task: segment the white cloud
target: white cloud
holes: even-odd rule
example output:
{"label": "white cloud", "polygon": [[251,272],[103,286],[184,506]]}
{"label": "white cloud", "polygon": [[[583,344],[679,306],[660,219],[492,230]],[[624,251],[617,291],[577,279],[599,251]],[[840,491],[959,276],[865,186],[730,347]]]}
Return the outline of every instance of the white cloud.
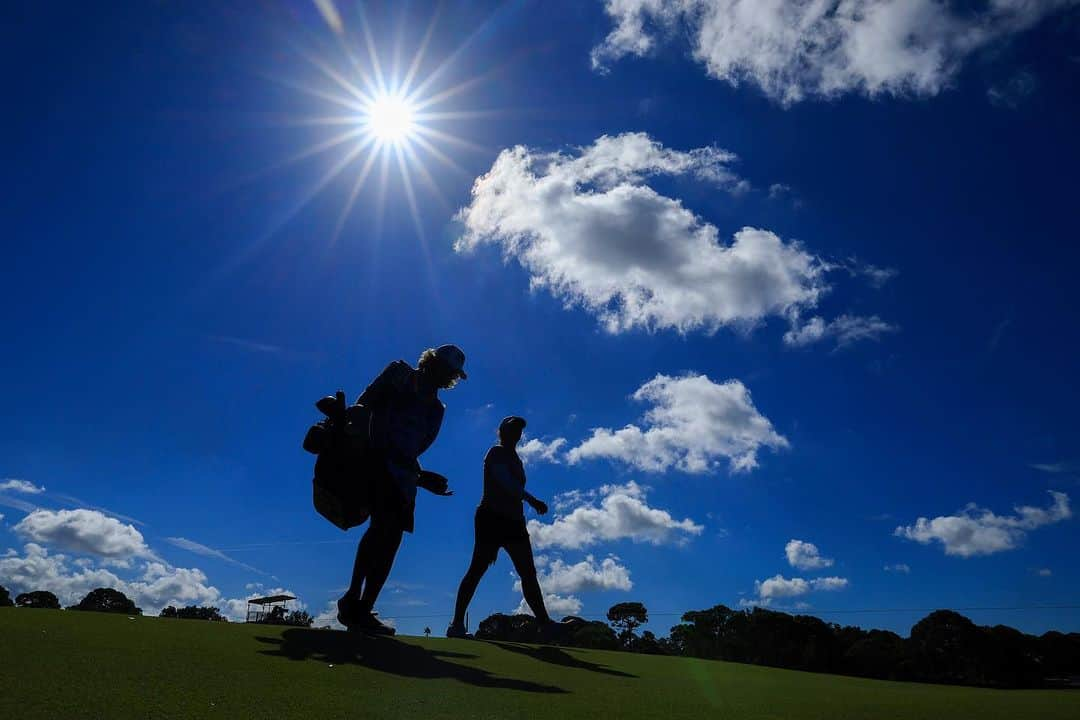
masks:
{"label": "white cloud", "polygon": [[661,472],[673,468],[692,473],[702,473],[714,470],[722,459],[727,460],[732,471],[746,471],[757,467],[757,452],[763,446],[775,449],[788,448],[788,441],[774,430],[770,421],[757,410],[752,401],[749,390],[737,379],[716,384],[703,374],[674,377],[659,374],[634,392],[632,399],[652,404],[643,417],[644,429],[632,423],[618,430],[594,428],[592,436],[567,453],[569,463],[596,458],[616,459],[646,472]]}
{"label": "white cloud", "polygon": [[[548,561],[541,561],[538,557],[538,565],[543,566],[537,577],[542,589],[545,593],[564,594],[595,591],[630,590],[633,586],[628,568],[620,563],[616,557],[607,557],[598,564],[593,555],[587,555],[584,560],[574,564],[567,564],[560,558]],[[514,582],[514,590],[521,591],[520,579]]]}
{"label": "white cloud", "polygon": [[23,554],[7,554],[0,561],[0,582],[21,592],[43,589],[55,593],[64,605],[75,604],[90,591],[99,587],[113,588],[125,594],[148,614],[157,614],[165,605],[216,604],[220,599],[220,592],[208,583],[206,575],[199,569],[177,568],[154,561],[144,563],[141,576],[125,579],[110,570],[93,566],[84,559],[70,561],[67,555],[50,553],[46,548],[36,543],[26,543]]}
{"label": "white cloud", "polygon": [[980,508],[973,503],[968,505],[956,515],[941,516],[930,519],[919,517],[913,525],[896,527],[894,535],[924,544],[939,542],[943,545],[946,554],[964,557],[987,555],[1015,548],[1026,536],[1027,531],[1068,519],[1072,516],[1068,497],[1065,493],[1050,491],[1053,502],[1047,509],[1030,506],[1018,506],[1014,508],[1015,515],[998,516],[989,510]]}
{"label": "white cloud", "polygon": [[790,565],[801,570],[807,570],[820,569],[832,566],[834,563],[833,559],[821,556],[819,550],[815,544],[795,539],[791,539],[785,546],[785,555]]}
{"label": "white cloud", "polygon": [[683,541],[702,532],[704,527],[689,519],[677,520],[667,511],[650,507],[646,503],[645,489],[632,481],[624,485],[603,486],[599,491],[600,501],[598,505],[589,500],[548,524],[530,518],[527,529],[536,548],[557,547],[576,549],[602,542],[626,539],[658,545]]}
{"label": "white cloud", "polygon": [[38,509],[38,506],[25,500],[18,498],[0,495],[0,506],[11,507],[26,513],[31,513]]}
{"label": "white cloud", "polygon": [[[562,596],[555,594],[545,594],[544,597],[545,608],[552,617],[556,617],[570,615],[579,615],[583,605],[582,601],[574,596]],[[513,613],[518,614],[532,615],[533,613],[523,598]]]}
{"label": "white cloud", "polygon": [[1041,568],[1036,570],[1036,574],[1041,577],[1048,577],[1052,576],[1052,571],[1048,568]]}
{"label": "white cloud", "polygon": [[131,525],[125,524],[98,511],[85,509],[51,511],[38,509],[32,512],[14,526],[14,531],[25,538],[38,543],[45,543],[76,552],[108,558],[122,559],[130,557],[156,558],[144,541],[142,534]]}
{"label": "white cloud", "polygon": [[522,461],[526,463],[535,461],[555,463],[559,463],[561,450],[567,442],[565,438],[559,437],[545,443],[537,438],[531,438],[519,445],[517,449],[518,454]]}
{"label": "white cloud", "polygon": [[9,491],[30,494],[39,494],[45,491],[44,487],[35,485],[29,481],[18,479],[9,478],[0,480],[0,492]]}
{"label": "white cloud", "polygon": [[936,95],[948,86],[969,54],[1000,38],[1026,30],[1056,10],[1076,4],[1076,0],[990,0],[977,10],[960,11],[940,0],[794,0],[790,2],[753,0],[606,0],[606,10],[616,26],[603,42],[592,51],[592,65],[599,71],[626,55],[646,56],[668,38],[690,37],[693,58],[704,66],[709,75],[735,86],[745,81],[757,86],[769,97],[786,105],[808,98],[831,98],[850,93],[912,97]]}
{"label": "white cloud", "polygon": [[529,272],[533,289],[546,289],[568,306],[580,306],[597,316],[607,332],[618,333],[634,329],[714,332],[724,326],[748,329],[768,317],[786,317],[814,307],[829,288],[824,276],[834,267],[794,242],[786,242],[770,231],[749,227],[739,230],[730,244],[720,244],[718,229],[682,205],[681,201],[659,194],[643,181],[656,174],[689,176],[735,190],[742,186],[727,167],[735,156],[715,148],[700,148],[686,152],[667,149],[642,132],[615,136],[603,136],[574,155],[536,151],[520,146],[502,151],[489,171],[475,181],[470,204],[456,215],[465,228],[454,248],[463,253],[486,243],[500,246],[506,259],[515,259]]}
{"label": "white cloud", "polygon": [[848,579],[833,576],[808,580],[799,577],[785,578],[780,574],[762,581],[755,581],[755,590],[759,601],[770,601],[774,599],[802,596],[812,591],[836,591],[846,588],[849,583]]}
{"label": "white cloud", "polygon": [[296,593],[286,588],[281,587],[265,588],[261,585],[256,585],[255,591],[251,591],[242,598],[235,598],[223,599],[217,602],[224,616],[233,621],[242,621],[246,619],[247,607],[247,599],[277,595],[289,595],[297,598],[297,600],[291,601],[288,607],[289,610],[307,610],[307,605]]}
{"label": "white cloud", "polygon": [[261,571],[251,566],[236,560],[221,551],[182,537],[167,537],[165,541],[175,546],[202,556],[215,558],[252,572],[262,574],[266,574]]}
{"label": "white cloud", "polygon": [[781,183],[773,183],[768,190],[768,197],[771,199],[777,199],[792,192],[791,186]]}
{"label": "white cloud", "polygon": [[327,603],[325,610],[314,616],[312,627],[318,628],[327,627],[336,630],[344,630],[345,628],[337,619],[338,609],[336,600],[332,600]]}
{"label": "white cloud", "polygon": [[867,317],[843,314],[828,322],[819,316],[814,316],[804,323],[797,319],[792,322],[792,326],[783,336],[784,343],[793,347],[804,347],[828,339],[834,339],[838,347],[845,347],[862,340],[877,341],[885,334],[898,331],[898,327],[884,321],[876,315]]}
{"label": "white cloud", "polygon": [[895,564],[888,564],[883,566],[884,571],[889,572],[894,572],[904,574],[910,574],[911,568],[907,564],[901,563],[897,563]]}

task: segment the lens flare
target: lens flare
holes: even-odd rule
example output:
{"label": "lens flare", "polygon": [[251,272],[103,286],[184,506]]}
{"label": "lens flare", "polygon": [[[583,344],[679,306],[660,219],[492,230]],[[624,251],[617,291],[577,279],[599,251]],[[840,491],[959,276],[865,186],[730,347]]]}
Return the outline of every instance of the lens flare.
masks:
{"label": "lens flare", "polygon": [[364,121],[367,129],[379,142],[397,144],[410,139],[415,129],[415,111],[411,104],[404,98],[391,95],[383,95],[376,98],[368,108]]}

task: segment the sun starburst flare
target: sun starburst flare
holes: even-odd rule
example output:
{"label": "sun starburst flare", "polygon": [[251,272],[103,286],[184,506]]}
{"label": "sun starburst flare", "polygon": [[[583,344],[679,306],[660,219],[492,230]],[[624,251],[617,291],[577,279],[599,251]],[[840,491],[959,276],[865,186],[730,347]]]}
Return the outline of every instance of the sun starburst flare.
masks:
{"label": "sun starburst flare", "polygon": [[377,165],[378,216],[382,213],[391,176],[395,170],[420,240],[424,238],[415,186],[419,180],[447,209],[449,205],[428,167],[433,160],[464,178],[470,177],[445,149],[449,146],[477,150],[483,148],[439,126],[447,122],[462,121],[493,113],[459,108],[459,97],[482,81],[483,76],[448,83],[454,63],[471,38],[424,75],[421,71],[438,15],[433,15],[406,68],[400,67],[400,39],[390,56],[394,59],[386,69],[371,30],[361,11],[355,38],[332,0],[315,0],[316,7],[337,40],[343,62],[332,62],[325,54],[294,46],[297,53],[318,72],[316,82],[298,82],[279,77],[270,78],[324,104],[329,112],[297,118],[287,124],[332,128],[328,135],[276,165],[274,169],[333,153],[340,154],[275,224],[271,234],[286,223],[336,178],[356,173],[329,242],[336,243]]}

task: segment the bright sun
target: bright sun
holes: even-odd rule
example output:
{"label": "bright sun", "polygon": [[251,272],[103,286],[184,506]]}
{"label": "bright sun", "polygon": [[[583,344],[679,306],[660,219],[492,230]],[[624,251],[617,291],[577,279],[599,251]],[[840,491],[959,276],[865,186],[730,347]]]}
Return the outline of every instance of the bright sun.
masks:
{"label": "bright sun", "polygon": [[375,98],[367,110],[365,121],[368,131],[379,141],[385,143],[399,143],[410,138],[414,128],[414,109],[404,97],[386,94]]}

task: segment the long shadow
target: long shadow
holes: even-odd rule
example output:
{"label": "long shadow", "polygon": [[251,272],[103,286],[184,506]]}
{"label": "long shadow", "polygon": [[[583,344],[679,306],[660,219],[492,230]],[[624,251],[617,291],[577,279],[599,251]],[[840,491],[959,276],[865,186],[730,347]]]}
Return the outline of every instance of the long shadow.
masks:
{"label": "long shadow", "polygon": [[473,659],[475,655],[444,651],[435,651],[386,637],[371,637],[345,632],[296,628],[284,631],[280,637],[256,637],[257,641],[270,645],[277,645],[275,649],[262,650],[260,654],[287,658],[296,661],[311,660],[339,664],[358,664],[380,672],[421,679],[451,678],[474,686],[544,693],[567,693],[563,688],[512,678],[499,677],[481,669],[457,664],[446,659]]}
{"label": "long shadow", "polygon": [[560,648],[552,646],[531,646],[499,641],[484,641],[506,650],[522,654],[547,663],[620,677],[629,678],[638,678],[638,676],[584,660],[573,656]]}

